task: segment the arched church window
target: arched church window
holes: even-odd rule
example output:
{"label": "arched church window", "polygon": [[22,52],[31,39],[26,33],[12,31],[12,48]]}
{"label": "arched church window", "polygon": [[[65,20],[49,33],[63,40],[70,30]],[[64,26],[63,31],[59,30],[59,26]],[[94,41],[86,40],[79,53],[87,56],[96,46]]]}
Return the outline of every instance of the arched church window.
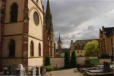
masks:
{"label": "arched church window", "polygon": [[30,48],[30,56],[34,56],[34,45],[33,41],[31,41]]}
{"label": "arched church window", "polygon": [[9,57],[15,57],[15,40],[11,39],[9,43]]}
{"label": "arched church window", "polygon": [[41,56],[41,46],[40,42],[38,48],[39,52],[39,56]]}
{"label": "arched church window", "polygon": [[18,5],[15,3],[14,2],[11,6],[10,17],[10,22],[16,22],[17,21],[18,13]]}

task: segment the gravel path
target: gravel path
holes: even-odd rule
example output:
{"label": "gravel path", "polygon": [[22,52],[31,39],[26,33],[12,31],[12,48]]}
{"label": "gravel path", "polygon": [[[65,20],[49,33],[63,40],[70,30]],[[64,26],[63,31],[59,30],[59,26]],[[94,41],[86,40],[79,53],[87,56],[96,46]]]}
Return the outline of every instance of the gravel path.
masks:
{"label": "gravel path", "polygon": [[82,74],[75,69],[68,69],[66,70],[55,71],[49,72],[45,75],[47,76],[83,76],[83,74]]}

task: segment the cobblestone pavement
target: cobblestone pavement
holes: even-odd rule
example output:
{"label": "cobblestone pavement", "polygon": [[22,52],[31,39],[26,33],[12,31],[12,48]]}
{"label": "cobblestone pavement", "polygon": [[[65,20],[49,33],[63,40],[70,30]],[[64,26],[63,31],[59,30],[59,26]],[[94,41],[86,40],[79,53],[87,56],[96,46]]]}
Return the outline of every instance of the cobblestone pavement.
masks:
{"label": "cobblestone pavement", "polygon": [[64,70],[56,71],[48,72],[47,71],[46,76],[85,76],[79,72],[75,69],[66,69],[68,70]]}

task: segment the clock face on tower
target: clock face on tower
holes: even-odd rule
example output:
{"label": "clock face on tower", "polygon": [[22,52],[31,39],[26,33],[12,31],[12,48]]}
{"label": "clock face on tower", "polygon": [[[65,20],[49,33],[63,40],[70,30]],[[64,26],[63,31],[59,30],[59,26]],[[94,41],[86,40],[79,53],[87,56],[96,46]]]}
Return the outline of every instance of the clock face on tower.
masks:
{"label": "clock face on tower", "polygon": [[39,16],[37,12],[34,12],[33,15],[34,22],[37,26],[39,23]]}

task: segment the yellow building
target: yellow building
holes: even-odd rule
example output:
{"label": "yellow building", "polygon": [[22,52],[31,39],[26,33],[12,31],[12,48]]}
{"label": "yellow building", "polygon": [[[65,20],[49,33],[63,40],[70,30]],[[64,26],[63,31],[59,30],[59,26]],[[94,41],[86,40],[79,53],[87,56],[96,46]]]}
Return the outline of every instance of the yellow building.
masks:
{"label": "yellow building", "polygon": [[41,0],[0,0],[1,4],[2,4],[0,8],[1,13],[0,14],[0,18],[2,18],[2,20],[0,22],[1,23],[0,27],[2,27],[1,34],[2,37],[0,37],[2,42],[0,43],[2,47],[1,49],[0,47],[0,66],[18,66],[18,64],[23,64],[23,66],[27,68],[35,66],[39,67],[43,66],[43,33],[44,17],[44,13]]}
{"label": "yellow building", "polygon": [[72,41],[74,40],[71,40],[70,49],[70,55],[74,50],[76,54],[76,56],[84,56],[85,51],[84,48],[87,42],[88,43],[90,41],[97,40],[99,39],[90,39],[88,40],[78,40],[74,42]]}
{"label": "yellow building", "polygon": [[114,27],[102,27],[102,30],[101,28],[99,33],[100,43],[100,56],[103,57],[112,57],[113,59],[114,53]]}

